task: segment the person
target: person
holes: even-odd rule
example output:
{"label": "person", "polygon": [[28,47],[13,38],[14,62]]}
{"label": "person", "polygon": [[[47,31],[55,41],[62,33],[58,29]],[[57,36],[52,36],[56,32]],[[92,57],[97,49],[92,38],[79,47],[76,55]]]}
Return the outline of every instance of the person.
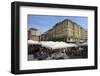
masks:
{"label": "person", "polygon": [[44,50],[42,46],[39,51],[34,55],[35,58],[39,60],[45,60],[48,56],[46,52],[45,53],[45,48]]}

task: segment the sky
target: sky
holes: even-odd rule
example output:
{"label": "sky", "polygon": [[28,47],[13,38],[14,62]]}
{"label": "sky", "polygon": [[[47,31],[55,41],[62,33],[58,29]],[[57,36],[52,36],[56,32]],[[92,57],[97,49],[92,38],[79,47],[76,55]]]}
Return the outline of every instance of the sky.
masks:
{"label": "sky", "polygon": [[88,18],[87,17],[75,16],[57,16],[43,15],[28,15],[28,25],[29,29],[31,27],[38,29],[37,34],[39,35],[46,31],[50,29],[57,23],[64,20],[65,19],[69,19],[78,24],[84,28],[87,29],[88,27]]}

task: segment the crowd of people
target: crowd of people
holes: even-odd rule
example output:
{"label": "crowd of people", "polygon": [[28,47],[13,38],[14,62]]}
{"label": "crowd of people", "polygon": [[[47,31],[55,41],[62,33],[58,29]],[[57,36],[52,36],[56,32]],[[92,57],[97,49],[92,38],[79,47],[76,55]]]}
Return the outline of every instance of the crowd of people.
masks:
{"label": "crowd of people", "polygon": [[34,44],[36,45],[30,44],[28,46],[28,55],[33,55],[33,59],[38,60],[50,60],[57,59],[55,60],[62,59],[68,59],[81,58],[87,58],[88,54],[88,46],[83,46],[73,47],[65,48],[51,49],[40,45]]}

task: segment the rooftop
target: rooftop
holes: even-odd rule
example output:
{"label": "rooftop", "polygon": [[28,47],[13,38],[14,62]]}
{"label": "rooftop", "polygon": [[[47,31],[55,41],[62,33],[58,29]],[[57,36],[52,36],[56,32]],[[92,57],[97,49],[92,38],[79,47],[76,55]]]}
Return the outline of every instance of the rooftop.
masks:
{"label": "rooftop", "polygon": [[37,31],[37,29],[32,27],[31,27],[27,29],[29,30],[33,30]]}

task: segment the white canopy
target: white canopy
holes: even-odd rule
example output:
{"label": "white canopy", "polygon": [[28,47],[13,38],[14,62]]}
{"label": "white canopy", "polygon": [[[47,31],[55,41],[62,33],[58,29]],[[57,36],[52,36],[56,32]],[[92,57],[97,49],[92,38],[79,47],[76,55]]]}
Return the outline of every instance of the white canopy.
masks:
{"label": "white canopy", "polygon": [[59,42],[47,41],[43,41],[37,42],[39,41],[28,40],[28,44],[39,44],[43,46],[44,47],[51,49],[58,49],[71,47],[77,47],[77,45],[75,44],[67,43],[63,42]]}
{"label": "white canopy", "polygon": [[52,49],[53,46],[57,44],[56,43],[51,41],[41,41],[40,44],[45,47]]}
{"label": "white canopy", "polygon": [[87,46],[88,44],[86,42],[84,43],[79,44],[79,46]]}
{"label": "white canopy", "polygon": [[40,44],[38,41],[28,40],[28,44]]}
{"label": "white canopy", "polygon": [[78,47],[78,45],[72,43],[68,43],[70,44],[70,47]]}
{"label": "white canopy", "polygon": [[41,44],[42,46],[53,49],[65,48],[72,47],[76,47],[78,45],[75,44],[71,44],[63,42],[58,42],[48,41],[46,42],[42,41]]}

